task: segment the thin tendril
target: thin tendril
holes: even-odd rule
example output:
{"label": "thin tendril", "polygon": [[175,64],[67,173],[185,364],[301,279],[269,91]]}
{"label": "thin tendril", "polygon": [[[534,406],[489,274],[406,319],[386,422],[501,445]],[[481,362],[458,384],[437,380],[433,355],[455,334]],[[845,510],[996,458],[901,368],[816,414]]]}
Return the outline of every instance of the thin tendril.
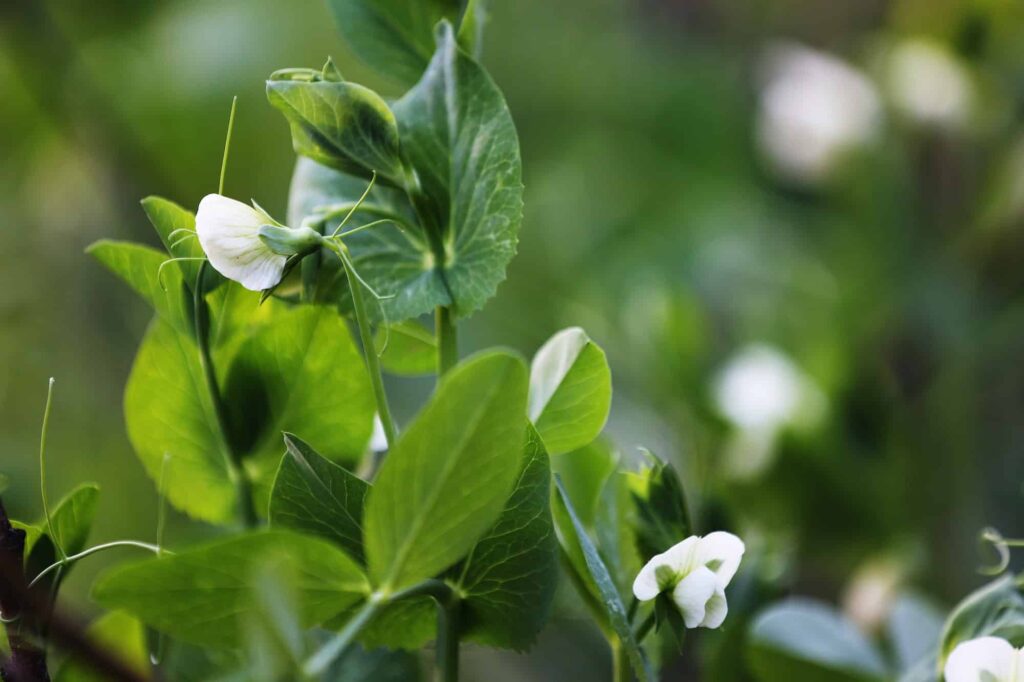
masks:
{"label": "thin tendril", "polygon": [[1024,539],[1005,539],[997,529],[989,527],[982,530],[979,539],[982,545],[991,544],[998,556],[998,561],[994,565],[978,567],[979,573],[990,576],[998,575],[1006,571],[1009,566],[1011,558],[1010,548],[1024,547]]}
{"label": "thin tendril", "polygon": [[182,233],[186,233],[195,234],[195,230],[188,228],[177,228],[169,233],[167,236],[167,240],[173,239],[177,234]]}
{"label": "thin tendril", "polygon": [[348,266],[351,270],[354,276],[359,283],[378,301],[388,300],[396,297],[396,294],[392,294],[387,296],[381,296],[364,280],[355,268],[350,258],[346,257]]}
{"label": "thin tendril", "polygon": [[194,233],[190,233],[172,243],[169,248],[173,250],[173,249],[182,244],[193,238],[198,236]]}
{"label": "thin tendril", "polygon": [[342,220],[336,228],[331,236],[332,237],[337,237],[341,229],[358,209],[367,197],[375,183],[377,175],[375,171],[373,171],[371,179],[366,189],[359,199]]}
{"label": "thin tendril", "polygon": [[225,181],[226,170],[235,117],[238,96],[234,96],[232,101],[222,161],[219,179],[218,194],[223,194]]}
{"label": "thin tendril", "polygon": [[186,261],[203,261],[208,260],[204,257],[175,257],[163,261],[158,268],[157,276],[159,285],[162,291],[166,292],[167,290],[162,278],[164,268],[171,263]]}
{"label": "thin tendril", "polygon": [[125,547],[130,546],[148,550],[159,555],[161,549],[157,546],[152,544],[139,541],[129,540],[121,540],[94,546],[74,555],[67,557],[48,566],[38,573],[29,584],[28,587],[32,588],[44,577],[53,571],[60,569],[69,564],[98,552],[119,547]]}
{"label": "thin tendril", "polygon": [[49,420],[52,404],[53,391],[55,379],[51,377],[48,383],[47,401],[45,405],[40,440],[39,462],[40,466],[40,484],[42,504],[47,525],[48,533],[62,560],[67,557],[59,539],[55,534],[48,501],[46,479],[46,446]]}
{"label": "thin tendril", "polygon": [[388,223],[393,224],[401,229],[401,225],[392,219],[387,218],[376,220],[371,222],[344,232],[333,235],[331,236],[338,238],[343,238],[380,225]]}

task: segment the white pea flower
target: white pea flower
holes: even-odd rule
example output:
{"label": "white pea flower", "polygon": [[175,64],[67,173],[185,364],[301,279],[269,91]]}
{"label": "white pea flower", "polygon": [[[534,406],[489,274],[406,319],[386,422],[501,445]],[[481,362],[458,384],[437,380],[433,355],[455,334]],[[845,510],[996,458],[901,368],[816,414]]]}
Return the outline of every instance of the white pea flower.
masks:
{"label": "white pea flower", "polygon": [[323,241],[320,235],[308,227],[289,229],[281,225],[262,210],[218,194],[208,194],[200,203],[196,216],[196,231],[201,245],[211,265],[224,276],[238,282],[245,288],[256,291],[268,289],[278,284],[282,278],[288,257],[311,252]]}
{"label": "white pea flower", "polygon": [[1024,650],[1016,649],[1005,639],[989,636],[966,641],[957,645],[948,658],[944,670],[945,682],[1024,682]]}
{"label": "white pea flower", "polygon": [[718,628],[727,616],[727,604],[724,591],[737,570],[745,549],[744,543],[734,534],[718,531],[705,536],[691,536],[662,553],[651,558],[638,574],[633,585],[633,593],[639,601],[652,600],[662,593],[670,591],[672,598],[682,615],[687,628]]}

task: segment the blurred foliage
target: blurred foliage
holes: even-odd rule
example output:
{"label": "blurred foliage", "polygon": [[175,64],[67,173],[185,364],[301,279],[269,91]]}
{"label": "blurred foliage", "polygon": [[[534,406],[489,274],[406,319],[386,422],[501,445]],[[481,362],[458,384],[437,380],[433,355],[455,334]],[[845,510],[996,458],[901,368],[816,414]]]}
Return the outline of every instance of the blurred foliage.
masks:
{"label": "blurred foliage", "polygon": [[[729,629],[703,638],[709,680],[747,679],[734,651],[751,610],[782,590],[838,602],[862,567],[881,556],[898,566],[896,582],[914,584],[948,606],[980,583],[974,537],[985,524],[1019,536],[1024,458],[1024,148],[1024,8],[995,0],[843,0],[830,3],[760,0],[492,0],[483,59],[506,94],[523,146],[526,216],[517,257],[493,304],[464,324],[467,349],[502,342],[530,354],[556,329],[579,323],[606,350],[616,381],[610,432],[628,459],[641,444],[671,459],[685,481],[698,533],[728,522],[747,537],[752,557],[736,583]],[[149,312],[81,250],[101,235],[155,242],[138,200],[154,191],[190,207],[215,187],[230,96],[239,95],[239,115],[227,178],[228,194],[258,197],[272,214],[283,216],[293,158],[288,131],[265,100],[263,79],[282,63],[318,67],[330,54],[348,78],[399,95],[351,54],[321,0],[9,0],[0,5],[0,216],[0,252],[6,256],[0,275],[0,468],[13,482],[4,499],[16,518],[38,517],[35,458],[47,376],[58,378],[50,445],[52,495],[86,478],[103,485],[93,540],[154,535],[157,496],[126,441],[121,392]],[[798,44],[831,55],[856,69],[879,102],[871,133],[811,177],[782,175],[766,153],[763,134],[770,50]],[[818,417],[781,421],[770,430],[743,428],[722,408],[721,370],[752,343],[776,349],[818,398]],[[471,653],[466,671],[494,669],[475,658],[498,657],[508,678],[558,679],[569,670],[592,671],[600,644],[577,620],[564,594],[552,628],[531,657]],[[969,110],[960,117],[925,117],[892,65],[908,41],[928,41],[952,62]],[[395,401],[407,415],[425,391],[423,380],[394,379]],[[84,590],[107,558],[78,568],[67,584],[85,609]],[[176,517],[167,535],[174,544],[207,532]],[[810,90],[796,124],[815,126]],[[813,137],[788,141],[790,152],[810,150]],[[946,69],[934,92],[957,92]],[[687,680],[694,662],[672,673]]]}

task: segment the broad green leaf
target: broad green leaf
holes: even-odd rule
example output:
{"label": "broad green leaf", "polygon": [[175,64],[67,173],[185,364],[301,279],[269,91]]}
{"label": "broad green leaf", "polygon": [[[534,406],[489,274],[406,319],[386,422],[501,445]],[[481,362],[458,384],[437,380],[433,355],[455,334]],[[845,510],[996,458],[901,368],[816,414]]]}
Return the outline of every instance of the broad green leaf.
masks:
{"label": "broad green leaf", "polygon": [[674,468],[670,463],[661,460],[651,453],[646,452],[649,462],[640,472],[628,474],[629,486],[637,513],[637,547],[644,561],[668,549],[693,533],[682,485]]}
{"label": "broad green leaf", "polygon": [[[169,200],[155,196],[150,196],[142,200],[141,205],[168,253],[177,258],[200,258],[205,256],[199,241],[195,236],[195,218],[192,212]],[[186,283],[191,288],[196,281],[200,261],[180,261],[174,266],[168,266],[165,270],[173,268],[181,272]]]}
{"label": "broad green leaf", "polygon": [[456,20],[460,9],[460,0],[329,0],[328,2],[340,31],[353,52],[368,65],[404,86],[412,85],[418,79],[430,60],[434,48],[433,31],[436,24],[443,19]]}
{"label": "broad green leaf", "polygon": [[929,671],[934,670],[944,622],[944,614],[932,603],[922,597],[912,594],[903,594],[896,601],[892,608],[887,623],[887,632],[897,666],[901,674],[907,674],[923,663]]}
{"label": "broad green leaf", "polygon": [[[438,31],[436,52],[420,82],[394,105],[404,152],[416,172],[419,188],[430,202],[421,210],[435,226],[426,226],[428,233],[439,227],[439,239],[434,240],[430,258],[420,260],[423,273],[433,270],[442,281],[457,315],[463,317],[477,310],[493,295],[506,273],[506,268],[515,253],[522,212],[521,160],[518,140],[511,115],[500,91],[482,67],[458,48],[451,25],[443,21]],[[429,306],[416,312],[429,312]]]}
{"label": "broad green leaf", "polygon": [[[416,228],[400,228],[393,224],[383,224],[346,238],[357,272],[385,299],[370,304],[368,312],[372,316],[394,322],[410,319],[431,311],[435,306],[448,304],[450,299],[443,280],[433,265],[434,257],[424,235]],[[340,205],[351,206],[366,189],[367,181],[334,170],[305,158],[299,158],[293,177],[289,199],[289,222],[294,225],[317,213],[317,208]],[[405,194],[377,182],[360,212],[355,213],[345,226],[346,230],[389,216],[396,216],[411,225],[416,225],[415,216]],[[318,301],[339,301],[344,308],[350,307],[346,277],[334,255],[325,251],[320,254],[316,291]],[[327,225],[332,232],[341,218]]]}
{"label": "broad green leaf", "polygon": [[157,319],[150,325],[135,360],[125,391],[125,417],[129,439],[148,473],[155,482],[160,480],[165,452],[169,457],[164,474],[164,491],[172,504],[193,517],[214,523],[225,522],[233,518],[237,508],[236,488],[229,474],[229,447],[222,435],[199,360],[199,350],[192,339],[178,332],[167,322]]}
{"label": "broad green leaf", "polygon": [[482,644],[524,650],[532,644],[546,621],[557,582],[557,546],[550,513],[550,471],[547,454],[535,430],[528,427],[522,470],[513,492],[496,524],[474,547],[466,560],[451,573],[459,592],[465,595],[464,626],[465,637]]}
{"label": "broad green leaf", "polygon": [[297,583],[294,567],[286,564],[271,564],[260,568],[253,582],[254,617],[247,619],[244,624],[246,644],[246,667],[244,679],[263,682],[277,682],[284,680],[301,679],[301,667],[305,651],[304,631],[297,609],[299,599],[292,587]]}
{"label": "broad green leaf", "polygon": [[582,557],[582,562],[591,580],[598,590],[603,608],[612,632],[625,651],[635,675],[643,682],[652,682],[657,679],[650,663],[635,638],[623,601],[612,577],[572,506],[570,499],[558,476],[556,480],[556,492],[553,503],[556,521],[560,515],[564,521],[556,522],[560,542],[570,555]]}
{"label": "broad green leaf", "polygon": [[176,263],[163,267],[163,272],[158,279],[159,268],[169,257],[164,253],[143,245],[109,240],[101,240],[88,247],[87,252],[122,280],[151,305],[158,315],[183,334],[192,335],[192,302]]}
{"label": "broad green leaf", "polygon": [[616,469],[619,457],[608,442],[602,439],[593,442],[582,448],[551,458],[552,470],[559,475],[577,514],[586,527],[593,528],[601,495],[607,481]]}
{"label": "broad green leaf", "polygon": [[611,402],[611,374],[604,352],[580,328],[574,327],[564,330],[553,336],[537,353],[532,361],[530,382],[529,415],[550,452],[555,455],[585,446],[596,438],[603,428],[608,416]]}
{"label": "broad green leaf", "polygon": [[281,436],[283,432],[299,433],[308,444],[332,461],[353,462],[361,456],[371,434],[375,404],[363,360],[345,323],[335,310],[320,306],[307,306],[285,309],[281,306],[269,323],[256,329],[239,348],[223,389],[229,409],[233,444],[243,453],[247,471],[260,486],[262,500],[266,503],[281,454]]}
{"label": "broad green leaf", "polygon": [[284,434],[286,452],[282,458],[271,496],[269,514],[271,526],[292,529],[331,540],[343,548],[360,563],[364,562],[362,534],[364,499],[369,487],[366,482],[338,465],[321,456],[305,442],[290,434]]}
{"label": "broad green leaf", "polygon": [[[92,623],[86,631],[86,636],[96,646],[117,657],[123,664],[143,677],[148,677],[150,669],[149,655],[145,631],[141,623],[129,614],[119,611],[112,611],[105,614]],[[56,682],[103,682],[111,678],[97,672],[91,667],[71,657],[61,666],[55,678]]]}
{"label": "broad green leaf", "polygon": [[796,682],[814,682],[825,679],[845,682],[883,680],[888,672],[884,660],[869,640],[849,621],[831,607],[812,600],[793,598],[769,607],[754,620],[749,631],[748,661],[757,678],[766,682],[781,680]]}
{"label": "broad green leaf", "polygon": [[941,638],[939,668],[945,665],[946,659],[958,643],[972,639],[988,636],[1002,637],[1017,646],[1024,644],[1024,597],[1021,593],[1017,576],[1006,574],[970,594],[953,609],[945,623]]}
{"label": "broad green leaf", "polygon": [[461,559],[500,515],[520,469],[524,428],[523,411],[526,403],[527,375],[525,365],[520,358],[500,351],[479,355],[460,364],[442,379],[434,396],[402,435],[384,462],[368,498],[365,520],[365,542],[370,576],[376,584],[392,591],[436,575]]}
{"label": "broad green leaf", "polygon": [[401,376],[421,376],[435,373],[437,364],[437,344],[434,335],[417,322],[411,320],[379,328],[376,335],[375,344],[377,348],[384,348],[380,357],[383,368],[389,373]]}
{"label": "broad green leaf", "polygon": [[123,609],[151,627],[181,640],[209,647],[233,647],[242,643],[247,619],[258,617],[260,608],[253,592],[265,567],[283,563],[290,569],[295,584],[288,586],[297,599],[296,609],[303,629],[314,626],[336,615],[368,593],[369,586],[359,566],[342,551],[327,541],[280,530],[250,532],[173,554],[118,568],[102,576],[94,587],[93,597],[105,607]]}
{"label": "broad green leaf", "polygon": [[268,80],[266,87],[268,101],[284,114],[291,127],[294,150],[299,154],[336,169],[369,178],[374,171],[393,184],[401,184],[404,176],[399,144],[399,135],[395,117],[385,101],[375,92],[361,85],[344,81],[322,80]]}
{"label": "broad green leaf", "polygon": [[[78,486],[64,497],[51,510],[52,530],[66,556],[74,555],[85,549],[94,519],[99,495],[99,487],[93,483],[85,483]],[[60,558],[56,547],[52,540],[47,522],[43,517],[33,525],[26,527],[26,536],[24,552],[27,575],[34,576]],[[72,567],[68,566],[62,571],[62,579]]]}

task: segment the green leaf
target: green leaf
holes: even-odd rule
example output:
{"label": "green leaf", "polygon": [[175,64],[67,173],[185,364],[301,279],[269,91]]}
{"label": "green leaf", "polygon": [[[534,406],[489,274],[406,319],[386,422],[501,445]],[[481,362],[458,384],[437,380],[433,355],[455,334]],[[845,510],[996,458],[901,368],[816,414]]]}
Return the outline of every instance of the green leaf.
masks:
{"label": "green leaf", "polygon": [[[94,519],[99,495],[99,486],[93,483],[86,483],[78,486],[65,496],[50,510],[53,532],[66,556],[77,554],[85,548]],[[24,551],[26,562],[26,574],[33,576],[58,560],[59,554],[50,534],[50,530],[45,518],[41,518],[34,525],[25,526],[26,536]],[[61,574],[62,580],[71,569],[71,566],[66,566]]]}
{"label": "green leaf", "polygon": [[1024,598],[1021,594],[1017,576],[1006,574],[970,594],[953,609],[945,623],[941,638],[940,657],[940,670],[953,649],[961,642],[981,637],[992,636],[1005,638],[1016,646],[1024,645]]}
{"label": "green leaf", "polygon": [[281,461],[271,496],[269,515],[272,526],[292,529],[331,540],[343,548],[360,563],[364,563],[362,536],[362,526],[364,499],[369,488],[369,484],[343,468],[321,456],[309,445],[295,436],[286,433],[284,437],[287,450]]}
{"label": "green leaf", "polygon": [[251,532],[113,570],[100,578],[93,590],[93,597],[106,607],[123,609],[157,630],[184,641],[210,647],[234,647],[243,641],[247,619],[259,617],[259,606],[253,592],[265,567],[283,563],[290,568],[295,583],[287,587],[296,595],[299,620],[303,628],[313,627],[339,613],[366,594],[370,588],[359,566],[342,551],[326,541],[281,530]]}
{"label": "green leaf", "polygon": [[466,637],[481,644],[525,650],[532,644],[545,623],[553,598],[558,576],[557,551],[550,510],[550,471],[547,454],[535,430],[528,427],[522,470],[513,492],[496,524],[474,547],[466,560],[452,572],[458,592],[465,595],[464,624]]}
{"label": "green leaf", "polygon": [[561,479],[575,510],[585,527],[593,528],[601,495],[607,481],[616,469],[619,457],[608,442],[602,439],[593,442],[582,448],[560,455],[552,457],[552,469]]}
{"label": "green leaf", "polygon": [[624,604],[612,577],[572,506],[569,496],[561,482],[560,477],[555,477],[557,493],[554,497],[554,510],[559,541],[570,555],[580,557],[589,577],[599,592],[601,603],[613,634],[624,649],[637,678],[645,682],[657,679],[649,661],[634,636]]}
{"label": "green leaf", "polygon": [[789,680],[793,682],[811,682],[825,679],[845,682],[881,680],[887,677],[886,663],[871,642],[849,621],[828,605],[807,599],[793,598],[769,607],[756,618],[750,627],[749,634],[748,660],[757,679],[766,681]]}
{"label": "green leaf", "polygon": [[[421,81],[394,105],[404,152],[418,175],[419,188],[430,201],[422,210],[432,224],[426,226],[428,233],[440,229],[439,239],[433,240],[432,258],[420,260],[422,271],[435,270],[441,278],[457,315],[466,316],[478,309],[495,293],[515,252],[522,213],[521,161],[518,140],[511,115],[500,91],[480,65],[458,48],[451,25],[443,21],[438,31],[438,47]],[[429,312],[429,305],[418,312]]]}
{"label": "green leaf", "polygon": [[637,547],[641,557],[645,561],[671,547],[693,533],[682,484],[672,465],[649,452],[644,451],[650,462],[641,472],[628,474],[629,486],[637,512]]}
{"label": "green leaf", "polygon": [[362,357],[352,340],[348,327],[335,310],[320,306],[304,306],[288,309],[279,308],[269,322],[255,330],[239,348],[223,390],[228,407],[233,443],[243,455],[247,471],[260,487],[258,492],[264,503],[269,500],[269,489],[280,461],[282,432],[300,433],[307,443],[332,461],[355,462],[361,455],[372,433],[372,422],[376,407]]}
{"label": "green leaf", "polygon": [[89,246],[87,252],[122,280],[151,305],[158,315],[183,334],[192,335],[192,308],[190,295],[184,284],[178,262],[164,267],[160,280],[158,274],[161,264],[168,260],[169,256],[149,247],[133,243],[108,240],[101,240]]}
{"label": "green leaf", "polygon": [[487,19],[486,0],[468,0],[458,31],[458,42],[460,47],[479,61],[482,54],[484,27]]}
{"label": "green leaf", "polygon": [[290,124],[295,152],[320,163],[349,173],[369,178],[374,171],[393,184],[402,184],[404,173],[399,144],[399,134],[395,117],[385,101],[375,92],[363,86],[343,81],[268,80],[266,86],[267,97],[271,104],[282,112]]}
{"label": "green leaf", "polygon": [[379,328],[375,340],[376,347],[385,349],[380,357],[383,368],[389,373],[400,376],[421,376],[435,374],[437,364],[437,344],[434,335],[416,321],[407,321]]}
{"label": "green leaf", "polygon": [[365,541],[370,575],[375,584],[394,591],[437,574],[461,559],[500,515],[520,469],[528,375],[521,359],[508,353],[494,352],[479,355],[460,364],[442,379],[434,396],[397,442],[385,460],[366,502]]}
{"label": "green leaf", "polygon": [[433,31],[436,24],[443,19],[455,20],[459,15],[460,0],[418,0],[414,2],[407,0],[329,0],[329,5],[342,35],[355,54],[368,65],[404,86],[410,85],[418,79],[429,61],[434,48]]}
{"label": "green leaf", "polygon": [[[177,258],[201,258],[206,256],[195,234],[195,217],[192,212],[169,200],[154,195],[142,200],[141,205],[168,253]],[[191,287],[196,282],[200,261],[180,261],[173,267],[180,270],[186,283]],[[164,269],[171,269],[172,265]]]}
{"label": "green leaf", "polygon": [[553,336],[537,353],[532,361],[530,383],[529,415],[550,452],[555,455],[585,446],[601,432],[607,419],[611,402],[611,373],[604,353],[581,328],[573,327],[564,330]]}
{"label": "green leaf", "polygon": [[227,522],[234,517],[237,506],[236,489],[229,473],[229,450],[220,430],[215,410],[204,380],[197,347],[192,339],[178,332],[168,323],[158,318],[150,325],[135,360],[125,391],[125,417],[129,439],[147,472],[154,481],[160,480],[165,452],[169,457],[164,474],[164,491],[172,504],[193,517],[214,523]]}
{"label": "green leaf", "polygon": [[897,666],[901,674],[907,674],[921,666],[931,671],[935,669],[935,662],[944,623],[944,615],[935,605],[925,598],[912,594],[903,594],[896,601],[891,610],[887,623],[887,632]]}
{"label": "green leaf", "polygon": [[400,651],[390,651],[383,649],[366,650],[358,646],[351,648],[332,665],[323,678],[335,682],[412,682],[422,679],[421,665],[419,657],[413,653]]}
{"label": "green leaf", "polygon": [[[129,614],[121,611],[112,611],[105,614],[92,623],[86,631],[86,636],[96,647],[116,656],[128,668],[138,673],[140,677],[148,677],[150,670],[149,655],[145,631],[141,623]],[[56,682],[103,682],[111,678],[97,672],[91,667],[74,658],[69,658],[59,670],[55,678]]]}

